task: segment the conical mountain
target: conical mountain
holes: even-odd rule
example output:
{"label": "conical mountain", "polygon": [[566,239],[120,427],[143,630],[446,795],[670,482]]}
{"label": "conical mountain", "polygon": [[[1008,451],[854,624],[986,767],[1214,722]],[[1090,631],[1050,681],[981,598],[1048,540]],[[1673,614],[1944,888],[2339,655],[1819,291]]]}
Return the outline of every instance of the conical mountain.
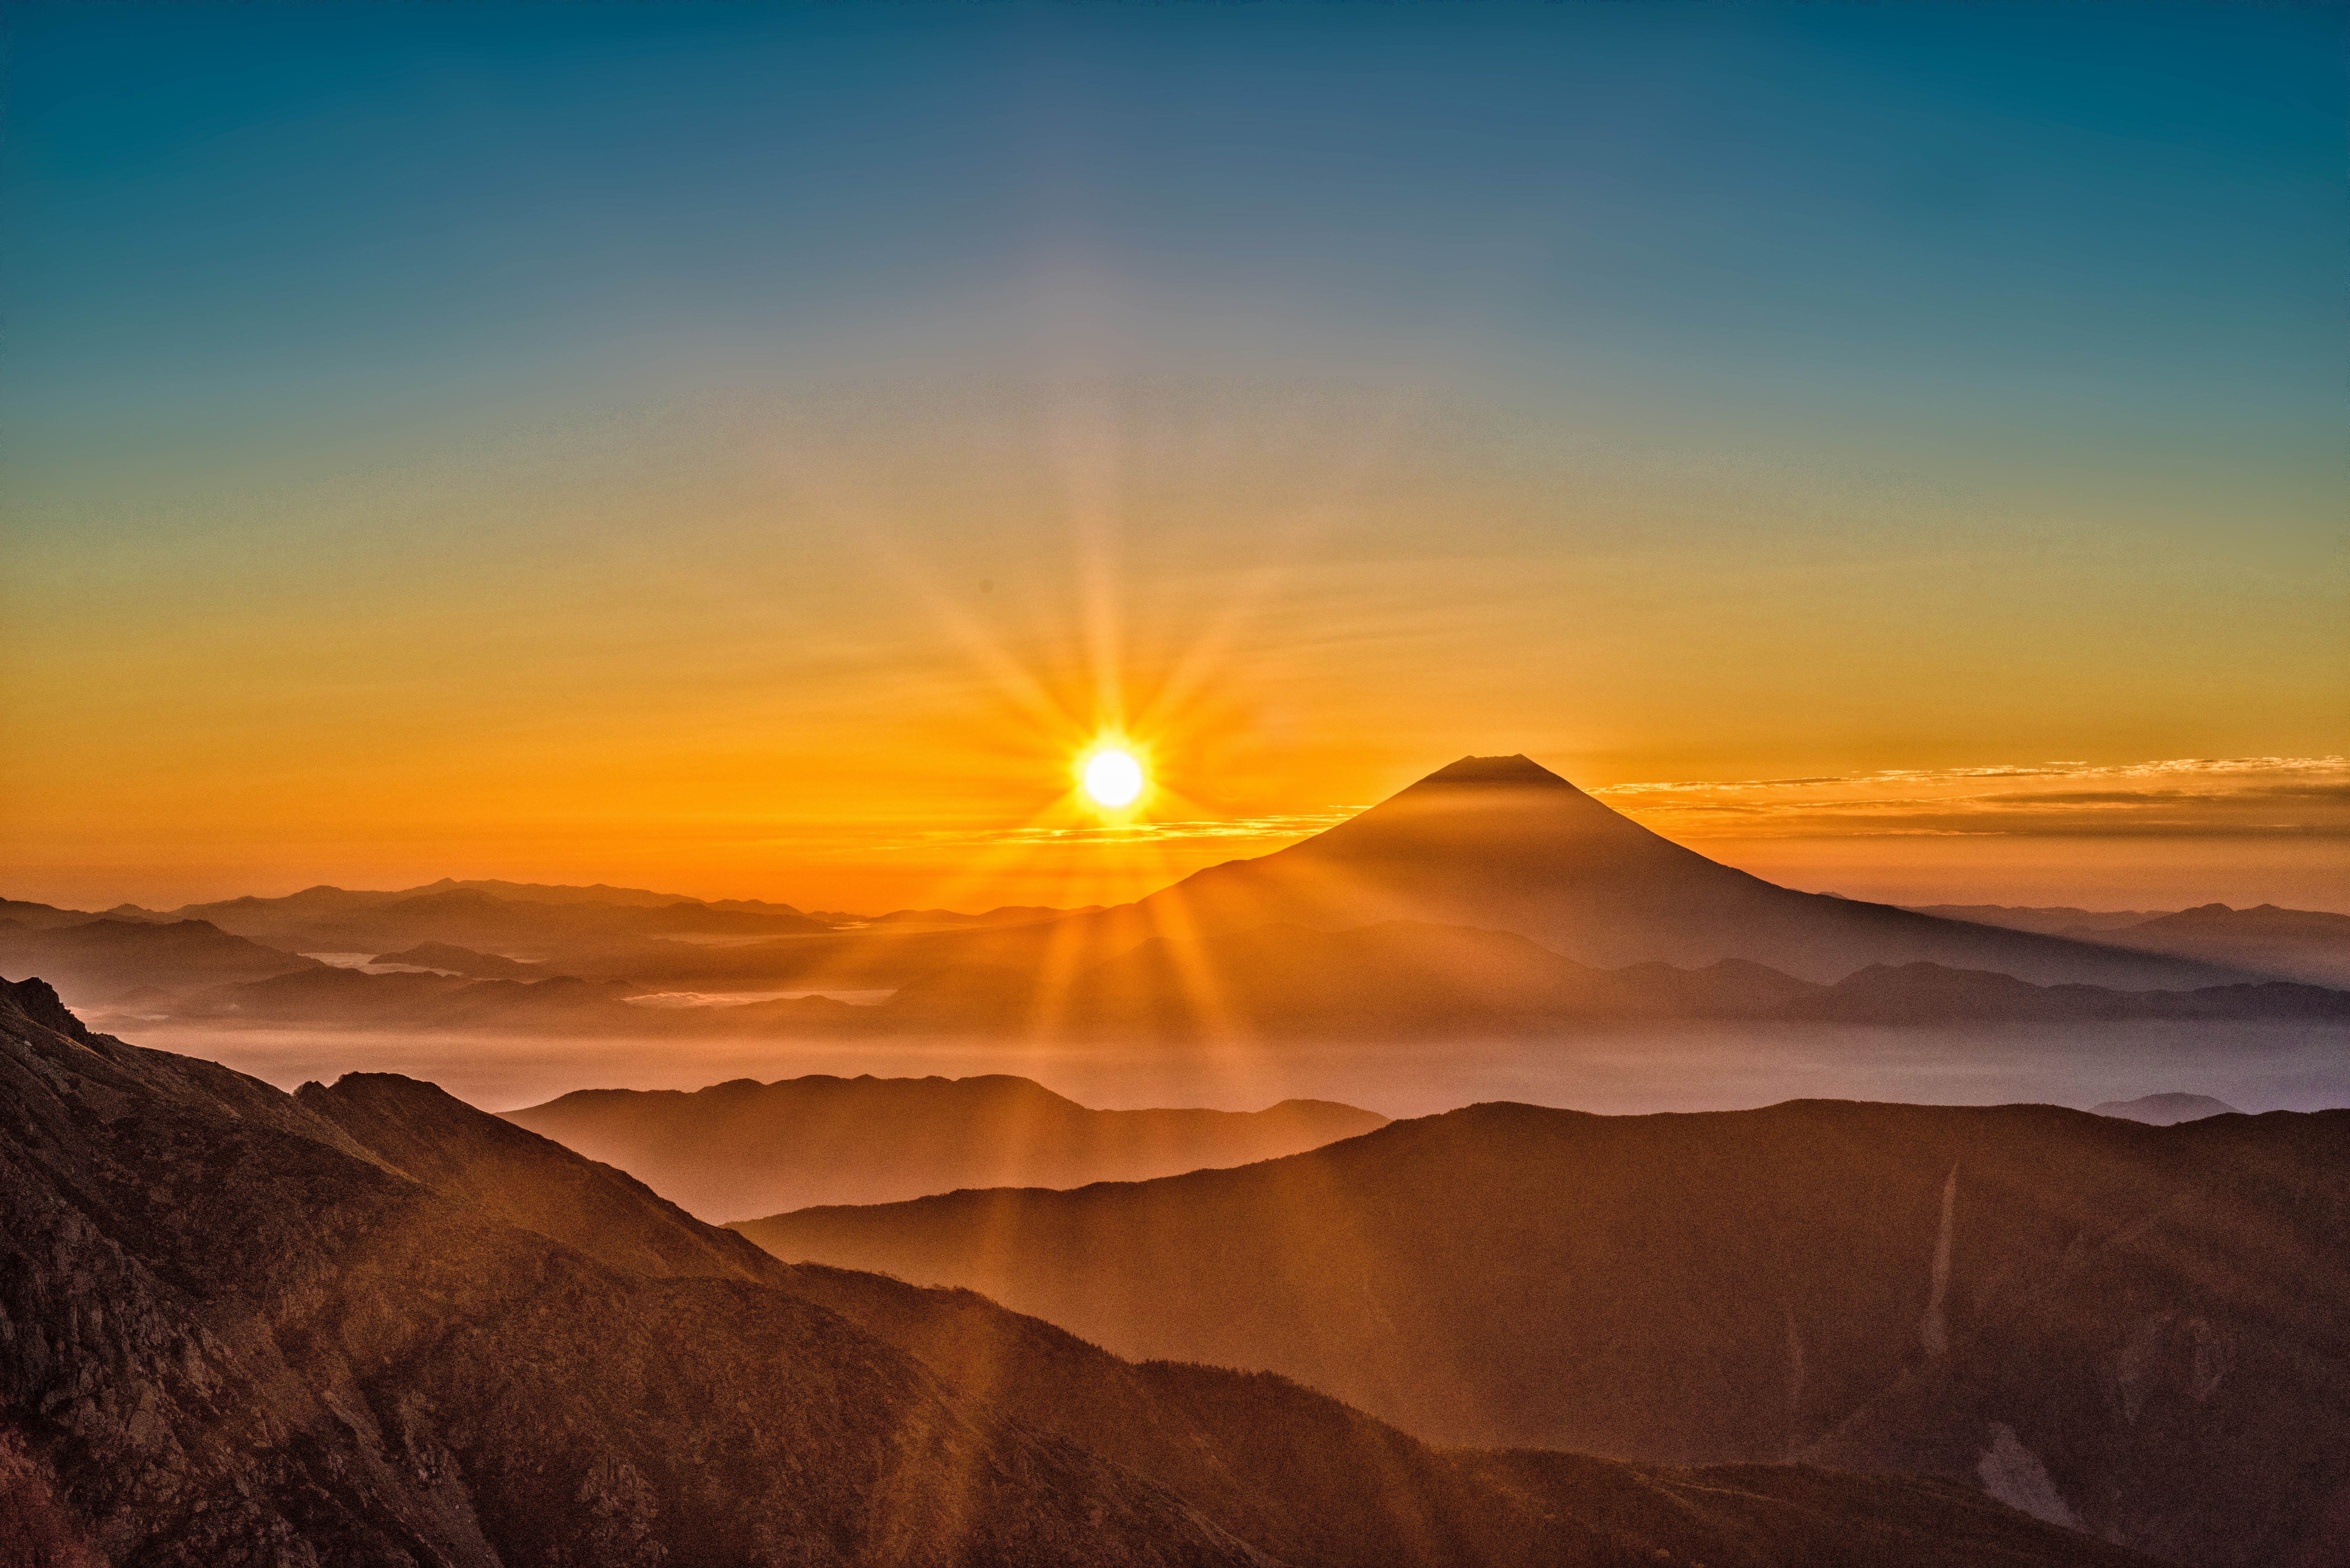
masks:
{"label": "conical mountain", "polygon": [[1652,960],[1687,966],[1741,958],[1814,981],[1834,981],[1868,965],[1925,961],[2007,973],[2039,983],[2082,982],[2132,988],[2205,985],[2242,977],[2210,965],[1912,913],[1888,906],[1790,890],[1717,862],[1646,829],[1523,755],[1460,758],[1354,818],[1272,856],[1210,867],[1141,902],[1137,910],[1160,933],[1230,931],[1283,921],[1331,931],[1399,919],[1515,932],[1584,963],[1612,968]]}

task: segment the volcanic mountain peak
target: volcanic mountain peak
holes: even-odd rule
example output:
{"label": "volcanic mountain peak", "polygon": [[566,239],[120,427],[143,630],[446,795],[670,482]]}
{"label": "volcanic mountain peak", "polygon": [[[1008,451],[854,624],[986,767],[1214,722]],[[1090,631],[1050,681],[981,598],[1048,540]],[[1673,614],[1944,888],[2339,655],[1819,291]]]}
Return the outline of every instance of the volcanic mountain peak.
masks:
{"label": "volcanic mountain peak", "polygon": [[1891,907],[1784,889],[1656,834],[1523,755],[1461,758],[1350,819],[1270,856],[1207,868],[1136,906],[1149,930],[1190,934],[1285,923],[1332,931],[1399,919],[1513,932],[1587,966],[1616,967],[1653,961],[1699,968],[1726,959],[1746,960],[1814,981],[1832,982],[1870,964],[1939,963],[1950,968],[1995,971],[2037,983],[2083,982],[2126,988],[2191,987],[2248,978],[2215,965],[1909,913]]}
{"label": "volcanic mountain peak", "polygon": [[1570,782],[1520,753],[1504,756],[1465,756],[1429,774],[1411,788],[1428,785],[1461,784],[1489,785],[1509,785],[1575,789]]}

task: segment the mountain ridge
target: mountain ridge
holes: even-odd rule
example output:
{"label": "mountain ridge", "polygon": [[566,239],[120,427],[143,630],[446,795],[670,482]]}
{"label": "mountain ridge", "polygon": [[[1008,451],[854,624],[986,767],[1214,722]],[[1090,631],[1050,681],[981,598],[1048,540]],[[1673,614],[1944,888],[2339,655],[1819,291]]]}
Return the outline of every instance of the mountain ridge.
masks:
{"label": "mountain ridge", "polygon": [[[1763,1110],[1612,1117],[1495,1103],[1413,1120],[1263,1165],[1080,1189],[956,1193],[869,1209],[810,1210],[734,1226],[781,1257],[976,1290],[1126,1355],[1265,1368],[1295,1378],[1433,1441],[1575,1449],[1650,1462],[1717,1463],[1800,1459],[1848,1469],[1924,1473],[2045,1503],[2109,1538],[2185,1563],[2256,1568],[2319,1548],[2334,1498],[2350,1494],[2350,1442],[2333,1444],[2350,1403],[2350,1345],[2338,1314],[2350,1281],[2350,1112],[2225,1116],[2164,1128],[2048,1106],[1933,1107],[1795,1100]],[[2262,1433],[2303,1432],[2310,1462],[2279,1472]]]}
{"label": "mountain ridge", "polygon": [[21,1521],[47,1568],[322,1561],[345,1568],[632,1568],[858,1564],[896,1568],[1164,1568],[1216,1563],[1276,1568],[1605,1568],[1699,1560],[1730,1568],[2148,1568],[2151,1560],[2054,1528],[1944,1483],[1772,1468],[1677,1473],[1565,1455],[1447,1453],[1295,1385],[1204,1367],[1136,1367],[1044,1323],[876,1277],[788,1267],[665,1202],[629,1177],[398,1075],[355,1075],[290,1096],[214,1065],[55,1026],[56,997],[34,982],[0,986],[0,1294],[12,1332],[0,1345],[0,1521]]}

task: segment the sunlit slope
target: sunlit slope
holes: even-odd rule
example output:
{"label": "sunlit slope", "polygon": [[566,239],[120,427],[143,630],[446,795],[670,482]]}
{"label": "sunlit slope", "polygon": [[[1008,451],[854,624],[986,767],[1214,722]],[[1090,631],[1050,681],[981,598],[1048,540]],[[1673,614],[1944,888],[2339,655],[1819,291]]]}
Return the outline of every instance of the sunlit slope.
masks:
{"label": "sunlit slope", "polygon": [[[1321,1150],[1252,1168],[1067,1192],[972,1192],[868,1210],[816,1210],[739,1227],[778,1255],[974,1288],[1127,1354],[1282,1371],[1438,1441],[1539,1445],[1679,1462],[1814,1457],[1847,1468],[1919,1471],[1981,1486],[1988,1473],[2113,1537],[2190,1563],[2282,1563],[2322,1532],[2350,1461],[2350,1113],[2230,1116],[2165,1129],[2048,1107],[1958,1108],[1799,1102],[1763,1111],[1623,1118],[1496,1104],[1401,1124]],[[2293,1463],[2275,1462],[2278,1433],[2294,1433]]]}
{"label": "sunlit slope", "polygon": [[[910,1356],[774,1285],[680,1214],[597,1255],[515,1223],[577,1210],[580,1192],[543,1195],[500,1213],[468,1199],[461,1168],[411,1141],[399,1150],[446,1192],[421,1183],[288,1095],[221,1068],[88,1034],[36,983],[0,989],[0,1374],[7,1421],[0,1513],[11,1533],[89,1542],[93,1562],[210,1568],[224,1563],[313,1562],[348,1568],[910,1563],[1261,1564],[1262,1558],[1159,1488],[1012,1422],[948,1387]],[[568,1187],[593,1189],[596,1168],[577,1161]]]}
{"label": "sunlit slope", "polygon": [[1159,933],[1241,929],[1283,920],[1334,930],[1398,919],[1514,931],[1583,963],[1612,968],[1653,960],[1687,967],[1741,958],[1814,981],[1834,981],[1868,964],[1925,961],[2003,972],[2037,982],[2074,981],[2128,987],[2193,986],[2237,977],[2195,961],[2106,950],[2092,943],[1948,920],[1886,906],[1792,891],[1713,861],[1638,826],[1525,757],[1462,758],[1348,821],[1274,855],[1205,869],[1134,908],[1140,921]]}
{"label": "sunlit slope", "polygon": [[539,1106],[504,1113],[505,1119],[628,1171],[690,1211],[716,1220],[822,1203],[870,1203],[967,1188],[1006,1186],[1072,1187],[1245,1164],[1317,1147],[1384,1126],[1385,1116],[1327,1101],[1292,1100],[1255,1112],[1185,1109],[1101,1110],[1080,1106],[1024,1077],[993,1075],[961,1079],[808,1076],[766,1084],[743,1079],[695,1091],[580,1090]]}
{"label": "sunlit slope", "polygon": [[733,1232],[698,1224],[625,1175],[471,1108],[428,1085],[392,1075],[356,1075],[301,1092],[302,1106],[449,1196],[618,1266],[660,1278],[706,1272],[756,1281],[819,1303],[920,1359],[973,1398],[1171,1490],[1212,1522],[1295,1568],[1623,1568],[1665,1561],[1758,1568],[1874,1568],[1889,1561],[1940,1568],[2071,1564],[2111,1568],[2146,1560],[2040,1522],[1959,1488],[1903,1477],[1866,1477],[1777,1466],[1685,1472],[1559,1454],[1434,1449],[1347,1406],[1279,1378],[1201,1366],[1128,1364],[1059,1329],[965,1292],[924,1291],[881,1276],[781,1263]]}

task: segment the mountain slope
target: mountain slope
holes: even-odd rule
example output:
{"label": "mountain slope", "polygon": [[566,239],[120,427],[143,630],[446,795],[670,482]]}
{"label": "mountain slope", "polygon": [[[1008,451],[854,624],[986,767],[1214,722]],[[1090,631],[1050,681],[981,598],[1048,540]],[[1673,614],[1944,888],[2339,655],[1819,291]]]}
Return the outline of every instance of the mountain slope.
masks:
{"label": "mountain slope", "polygon": [[1754,1568],[1875,1568],[1875,1564],[2117,1564],[2143,1560],[2040,1523],[1961,1489],[1905,1478],[1864,1478],[1780,1466],[1679,1472],[1559,1454],[1440,1451],[1286,1379],[1194,1366],[1129,1365],[1056,1328],[965,1292],[922,1291],[880,1276],[784,1265],[732,1232],[700,1225],[624,1174],[464,1106],[432,1086],[393,1075],[356,1075],[301,1091],[304,1107],[432,1173],[436,1189],[477,1199],[487,1213],[534,1228],[601,1259],[688,1258],[697,1234],[712,1270],[781,1285],[899,1345],[991,1405],[1174,1490],[1218,1524],[1299,1568],[1519,1568],[1692,1562]]}
{"label": "mountain slope", "polygon": [[1388,1118],[1329,1102],[1293,1100],[1253,1113],[1205,1110],[1097,1110],[1079,1106],[1026,1079],[1008,1076],[906,1079],[815,1075],[764,1085],[743,1079],[695,1091],[582,1090],[536,1106],[504,1113],[505,1119],[630,1173],[691,1212],[715,1220],[823,1203],[888,1201],[962,1188],[1020,1185],[1073,1187],[1100,1180],[1128,1180],[1274,1158],[1370,1131]]}
{"label": "mountain slope", "polygon": [[1176,936],[1288,922],[1333,930],[1400,919],[1514,931],[1582,963],[1612,968],[1652,960],[1684,966],[1742,958],[1812,981],[1831,981],[1868,964],[1926,961],[2004,972],[2027,980],[2138,987],[2201,985],[2245,977],[2196,961],[2124,952],[2090,943],[1943,919],[1887,906],[1792,891],[1715,862],[1639,826],[1523,756],[1461,759],[1349,820],[1273,856],[1211,867],[1140,902],[1126,918],[1151,933]]}
{"label": "mountain slope", "polygon": [[[778,1255],[976,1289],[1122,1353],[1278,1370],[1436,1440],[1533,1445],[1676,1462],[1818,1458],[1845,1469],[1922,1471],[1976,1486],[2183,1563],[2283,1563],[2320,1543],[2327,1513],[2350,1490],[2350,1113],[2238,1116],[2159,1128],[2046,1107],[1924,1107],[1801,1102],[1754,1112],[1613,1118],[1498,1104],[1423,1119],[1265,1165],[1077,1190],[960,1193],[868,1210],[814,1210],[737,1227]],[[2278,1432],[2296,1433],[2295,1463],[2273,1462]]]}
{"label": "mountain slope", "polygon": [[1262,1560],[1164,1490],[972,1404],[912,1359],[804,1300],[742,1277],[625,1271],[420,1186],[289,1096],[236,1075],[86,1033],[32,981],[0,995],[0,1299],[11,1332],[0,1352],[0,1407],[30,1474],[16,1495],[47,1495],[100,1559],[119,1564],[332,1562],[338,1568],[424,1564],[1109,1563],[1247,1563]]}

